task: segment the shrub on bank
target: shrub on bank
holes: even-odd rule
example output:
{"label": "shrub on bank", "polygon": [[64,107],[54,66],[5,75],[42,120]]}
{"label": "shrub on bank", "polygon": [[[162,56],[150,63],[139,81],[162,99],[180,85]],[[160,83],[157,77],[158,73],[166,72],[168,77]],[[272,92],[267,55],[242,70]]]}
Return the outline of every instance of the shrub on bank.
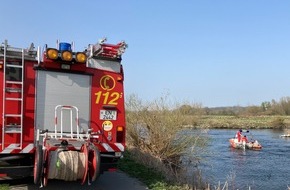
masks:
{"label": "shrub on bank", "polygon": [[282,129],[287,127],[286,123],[285,122],[285,118],[278,117],[276,118],[272,121],[270,125],[271,125],[272,128],[277,129]]}
{"label": "shrub on bank", "polygon": [[187,168],[183,159],[184,155],[191,156],[186,160],[192,165],[196,165],[201,158],[200,153],[205,150],[207,143],[207,138],[197,134],[184,132],[184,125],[192,125],[192,120],[188,120],[187,116],[181,112],[173,108],[178,106],[169,104],[171,103],[164,97],[148,103],[143,103],[137,96],[133,95],[127,98],[126,105],[127,137],[128,146],[134,160],[145,165],[154,170],[163,174],[165,180],[173,182],[177,184],[189,184],[186,170]]}

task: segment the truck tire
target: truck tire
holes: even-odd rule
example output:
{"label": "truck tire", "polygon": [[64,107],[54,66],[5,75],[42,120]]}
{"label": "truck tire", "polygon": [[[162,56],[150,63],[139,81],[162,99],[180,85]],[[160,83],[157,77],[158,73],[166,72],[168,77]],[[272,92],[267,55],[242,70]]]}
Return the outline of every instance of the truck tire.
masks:
{"label": "truck tire", "polygon": [[34,182],[35,184],[39,184],[42,176],[43,168],[43,154],[42,145],[39,145],[39,143],[36,147],[35,155],[34,166]]}
{"label": "truck tire", "polygon": [[92,145],[90,145],[89,150],[89,155],[88,159],[89,165],[89,181],[93,182],[94,181],[99,177],[100,173],[100,152],[96,146]]}

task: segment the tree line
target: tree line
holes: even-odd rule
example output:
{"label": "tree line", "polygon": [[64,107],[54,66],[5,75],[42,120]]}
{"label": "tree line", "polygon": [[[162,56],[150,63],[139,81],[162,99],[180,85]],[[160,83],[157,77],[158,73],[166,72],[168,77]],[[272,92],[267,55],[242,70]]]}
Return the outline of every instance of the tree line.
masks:
{"label": "tree line", "polygon": [[210,107],[204,107],[200,104],[196,104],[192,105],[184,104],[182,105],[178,108],[177,109],[184,114],[189,115],[221,115],[238,116],[242,115],[253,116],[272,115],[271,116],[277,115],[286,116],[290,115],[290,97],[283,97],[278,101],[274,100],[262,102],[260,105],[242,106],[220,107],[208,108]]}

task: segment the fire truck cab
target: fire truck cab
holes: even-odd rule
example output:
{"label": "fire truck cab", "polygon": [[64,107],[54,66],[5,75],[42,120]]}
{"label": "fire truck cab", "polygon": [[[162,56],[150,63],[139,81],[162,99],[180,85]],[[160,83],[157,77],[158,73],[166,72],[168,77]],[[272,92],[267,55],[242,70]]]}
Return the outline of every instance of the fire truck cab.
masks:
{"label": "fire truck cab", "polygon": [[124,78],[123,68],[121,62],[121,57],[127,47],[127,43],[108,44],[104,38],[95,44],[89,44],[87,48],[82,51],[75,51],[74,43],[57,42],[55,48],[47,45],[43,48],[35,48],[33,43],[27,48],[18,48],[10,46],[6,40],[0,46],[0,85],[3,90],[0,93],[0,109],[2,113],[0,120],[0,175],[13,178],[33,176],[35,184],[48,185],[48,179],[58,179],[68,181],[74,181],[79,180],[83,185],[85,181],[94,182],[102,172],[115,169],[117,162],[122,156],[125,149],[125,129],[124,90],[123,86]]}

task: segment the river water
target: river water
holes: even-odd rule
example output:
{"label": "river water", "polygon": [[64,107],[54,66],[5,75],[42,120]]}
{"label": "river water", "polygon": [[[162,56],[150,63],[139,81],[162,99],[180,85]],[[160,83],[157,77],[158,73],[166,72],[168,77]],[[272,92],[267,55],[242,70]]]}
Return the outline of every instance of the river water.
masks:
{"label": "river water", "polygon": [[226,181],[229,185],[229,189],[273,190],[287,190],[290,185],[290,137],[286,138],[279,137],[284,131],[267,129],[265,130],[251,130],[247,135],[248,139],[257,139],[263,147],[262,150],[244,150],[231,148],[228,139],[234,136],[237,130],[227,129],[215,129],[207,132],[210,140],[208,150],[211,154],[207,155],[199,167],[202,171],[202,173],[209,183],[217,187],[220,182],[221,188]]}

